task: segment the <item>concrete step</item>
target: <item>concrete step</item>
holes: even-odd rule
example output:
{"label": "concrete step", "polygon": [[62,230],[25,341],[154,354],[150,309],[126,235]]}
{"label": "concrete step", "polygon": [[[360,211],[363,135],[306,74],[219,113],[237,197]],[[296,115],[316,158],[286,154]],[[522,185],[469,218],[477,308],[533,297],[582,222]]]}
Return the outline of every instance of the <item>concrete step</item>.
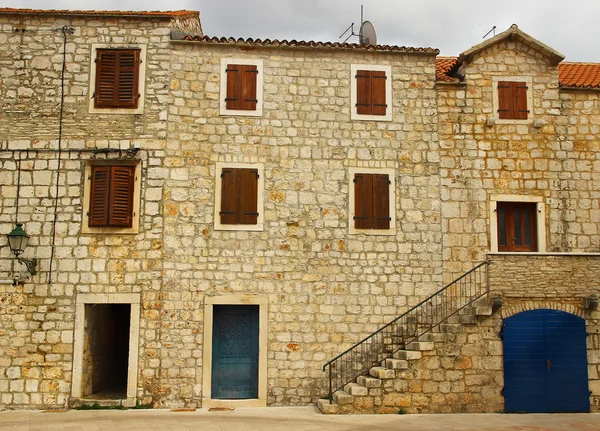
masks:
{"label": "concrete step", "polygon": [[380,379],[390,379],[395,377],[395,372],[393,369],[389,369],[385,367],[373,367],[369,370],[369,374],[373,377]]}
{"label": "concrete step", "polygon": [[390,358],[385,360],[385,367],[391,369],[397,370],[398,369],[407,369],[408,367],[408,362],[407,360],[399,359],[394,359]]}
{"label": "concrete step", "polygon": [[434,342],[446,342],[450,338],[451,334],[450,334],[438,332],[431,334],[431,341]]}
{"label": "concrete step", "polygon": [[424,334],[423,334],[419,337],[418,341],[423,342],[430,342],[434,341],[433,337],[433,333],[429,332]]}
{"label": "concrete step", "polygon": [[394,353],[393,357],[397,359],[408,360],[416,360],[420,359],[422,355],[420,351],[402,350],[401,350]]}
{"label": "concrete step", "polygon": [[344,386],[344,391],[349,394],[353,396],[364,396],[368,395],[368,388],[357,383],[349,383]]}
{"label": "concrete step", "polygon": [[475,307],[475,312],[476,316],[491,316],[492,314],[492,307],[490,306],[479,306]]}
{"label": "concrete step", "polygon": [[338,390],[333,395],[333,401],[340,406],[347,404],[351,404],[353,403],[353,399],[354,397],[350,394],[344,391]]}
{"label": "concrete step", "polygon": [[458,333],[462,332],[462,324],[458,323],[450,323],[446,322],[441,324],[437,327],[440,333]]}
{"label": "concrete step", "polygon": [[330,403],[329,399],[319,399],[317,402],[317,406],[322,413],[325,414],[338,414],[339,412],[339,405],[334,403]]}
{"label": "concrete step", "polygon": [[453,324],[470,325],[475,325],[477,324],[477,320],[476,316],[472,315],[454,315],[454,316],[449,317],[448,322]]}
{"label": "concrete step", "polygon": [[432,342],[420,342],[419,341],[410,343],[406,346],[406,350],[425,351],[429,351],[434,349],[434,343]]}
{"label": "concrete step", "polygon": [[360,376],[356,379],[358,384],[367,388],[379,388],[383,385],[382,384],[381,380],[377,378],[366,376]]}

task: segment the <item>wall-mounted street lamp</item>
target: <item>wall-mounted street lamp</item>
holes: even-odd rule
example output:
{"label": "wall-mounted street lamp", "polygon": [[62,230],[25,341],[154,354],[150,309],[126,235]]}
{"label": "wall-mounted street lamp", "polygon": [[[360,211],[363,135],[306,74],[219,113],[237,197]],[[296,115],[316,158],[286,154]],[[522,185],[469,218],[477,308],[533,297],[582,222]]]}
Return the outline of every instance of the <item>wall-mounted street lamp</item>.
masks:
{"label": "wall-mounted street lamp", "polygon": [[28,245],[29,237],[22,227],[22,223],[17,222],[15,227],[7,236],[10,249],[19,263],[24,264],[31,275],[35,275],[38,261],[36,258],[30,259],[25,259],[19,257]]}

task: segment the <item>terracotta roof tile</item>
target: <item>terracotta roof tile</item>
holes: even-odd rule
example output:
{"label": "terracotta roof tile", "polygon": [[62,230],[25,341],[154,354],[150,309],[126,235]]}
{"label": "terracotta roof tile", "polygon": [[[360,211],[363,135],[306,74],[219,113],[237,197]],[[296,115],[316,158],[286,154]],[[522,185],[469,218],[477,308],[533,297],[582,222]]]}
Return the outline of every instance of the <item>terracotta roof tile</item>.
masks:
{"label": "terracotta roof tile", "polygon": [[366,45],[332,42],[304,41],[289,40],[254,39],[250,38],[246,39],[240,38],[237,39],[233,38],[185,35],[180,38],[185,41],[192,41],[210,44],[250,45],[256,46],[289,47],[325,48],[348,49],[361,49],[369,51],[383,51],[392,52],[419,53],[437,55],[440,50],[432,48],[421,48],[387,45]]}
{"label": "terracotta roof tile", "polygon": [[159,18],[169,18],[186,16],[199,17],[199,12],[197,11],[184,10],[174,11],[109,11],[87,10],[55,10],[33,9],[7,8],[0,8],[0,14],[34,15],[41,15],[58,16],[62,15],[67,16],[100,16],[123,17],[146,17],[150,18],[154,17]]}
{"label": "terracotta roof tile", "polygon": [[436,80],[443,82],[458,82],[459,80],[458,78],[452,77],[447,74],[456,64],[457,60],[457,57],[445,57],[441,56],[436,58]]}
{"label": "terracotta roof tile", "polygon": [[579,63],[566,62],[559,64],[559,81],[561,87],[586,88],[600,88],[600,63]]}

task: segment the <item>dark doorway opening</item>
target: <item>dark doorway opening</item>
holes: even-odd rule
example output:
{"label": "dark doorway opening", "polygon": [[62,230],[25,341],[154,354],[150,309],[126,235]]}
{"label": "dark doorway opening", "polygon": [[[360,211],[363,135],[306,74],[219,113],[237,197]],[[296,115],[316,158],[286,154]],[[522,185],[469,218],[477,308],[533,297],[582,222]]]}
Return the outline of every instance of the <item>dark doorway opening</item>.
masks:
{"label": "dark doorway opening", "polygon": [[111,399],[127,398],[127,388],[130,322],[131,308],[130,304],[85,304],[85,333],[82,376],[83,374],[83,396],[88,398]]}

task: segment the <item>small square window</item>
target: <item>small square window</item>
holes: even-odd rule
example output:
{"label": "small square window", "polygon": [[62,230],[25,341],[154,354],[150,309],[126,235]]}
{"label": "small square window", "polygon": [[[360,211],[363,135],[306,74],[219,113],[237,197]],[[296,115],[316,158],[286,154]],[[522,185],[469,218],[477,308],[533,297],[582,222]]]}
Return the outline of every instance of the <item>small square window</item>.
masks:
{"label": "small square window", "polygon": [[395,198],[395,181],[393,169],[369,169],[351,168],[350,173],[351,187],[350,185],[349,233],[362,233],[380,235],[395,234],[395,212],[394,208]]}
{"label": "small square window", "polygon": [[351,65],[351,119],[356,120],[387,121],[392,121],[392,112],[391,101],[392,99],[391,66],[367,65]]}
{"label": "small square window", "polygon": [[94,44],[92,47],[90,73],[90,100],[89,113],[127,114],[143,114],[144,92],[146,47],[142,45],[116,47],[109,45]]}
{"label": "small square window", "polygon": [[263,230],[263,201],[262,197],[264,186],[263,170],[262,165],[230,164],[217,163],[217,170],[215,201],[215,230]]}
{"label": "small square window", "polygon": [[490,252],[544,252],[546,248],[545,205],[542,196],[520,195],[510,195],[490,195]]}
{"label": "small square window", "polygon": [[86,181],[84,191],[84,213],[82,229],[82,233],[137,233],[139,223],[140,165],[122,164],[91,164],[86,167]]}
{"label": "small square window", "polygon": [[221,76],[220,115],[262,116],[262,92],[263,85],[262,72],[262,60],[245,60],[224,58],[221,62]]}

